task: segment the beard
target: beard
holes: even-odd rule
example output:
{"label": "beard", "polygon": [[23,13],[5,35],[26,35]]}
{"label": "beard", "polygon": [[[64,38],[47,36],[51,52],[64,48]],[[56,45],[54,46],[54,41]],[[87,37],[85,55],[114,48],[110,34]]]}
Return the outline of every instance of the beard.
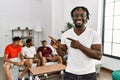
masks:
{"label": "beard", "polygon": [[81,21],[81,23],[77,23],[77,20],[75,23],[75,27],[78,28],[80,28],[84,26],[84,22]]}
{"label": "beard", "polygon": [[74,24],[76,28],[80,28],[84,26],[85,25],[87,21],[83,19],[81,20],[74,20]]}
{"label": "beard", "polygon": [[84,26],[85,25],[79,25],[75,24],[76,29],[77,28],[80,28]]}

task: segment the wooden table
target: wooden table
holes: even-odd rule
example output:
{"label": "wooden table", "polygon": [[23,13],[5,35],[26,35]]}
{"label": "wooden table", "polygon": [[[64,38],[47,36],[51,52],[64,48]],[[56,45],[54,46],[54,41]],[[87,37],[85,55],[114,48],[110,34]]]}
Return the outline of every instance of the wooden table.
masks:
{"label": "wooden table", "polygon": [[[44,66],[33,68],[31,68],[29,69],[31,73],[31,75],[35,76],[38,75],[47,74],[53,72],[65,70],[66,66],[62,64],[53,64],[55,65]],[[31,78],[30,80],[32,80]]]}

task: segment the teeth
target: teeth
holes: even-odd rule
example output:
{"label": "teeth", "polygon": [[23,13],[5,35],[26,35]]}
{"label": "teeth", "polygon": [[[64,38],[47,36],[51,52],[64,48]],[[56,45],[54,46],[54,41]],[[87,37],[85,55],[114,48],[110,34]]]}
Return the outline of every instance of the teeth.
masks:
{"label": "teeth", "polygon": [[78,24],[81,24],[83,22],[81,21],[77,21]]}

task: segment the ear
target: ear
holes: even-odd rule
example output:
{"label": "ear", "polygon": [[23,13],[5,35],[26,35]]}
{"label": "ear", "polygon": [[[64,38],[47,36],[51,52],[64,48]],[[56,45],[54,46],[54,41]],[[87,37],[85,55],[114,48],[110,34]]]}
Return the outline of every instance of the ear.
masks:
{"label": "ear", "polygon": [[85,25],[88,21],[88,18],[87,17],[83,20],[85,20]]}

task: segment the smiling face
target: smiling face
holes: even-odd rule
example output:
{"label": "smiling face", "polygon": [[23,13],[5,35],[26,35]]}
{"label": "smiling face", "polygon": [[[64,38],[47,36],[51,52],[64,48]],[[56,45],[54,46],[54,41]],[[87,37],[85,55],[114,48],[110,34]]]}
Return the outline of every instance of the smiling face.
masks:
{"label": "smiling face", "polygon": [[74,10],[72,18],[73,20],[74,25],[75,23],[75,27],[81,28],[80,27],[84,26],[87,21],[87,15],[86,11],[85,11],[81,8],[77,8],[79,9]]}
{"label": "smiling face", "polygon": [[33,46],[33,42],[31,41],[28,43],[26,44],[30,47],[31,46]]}

